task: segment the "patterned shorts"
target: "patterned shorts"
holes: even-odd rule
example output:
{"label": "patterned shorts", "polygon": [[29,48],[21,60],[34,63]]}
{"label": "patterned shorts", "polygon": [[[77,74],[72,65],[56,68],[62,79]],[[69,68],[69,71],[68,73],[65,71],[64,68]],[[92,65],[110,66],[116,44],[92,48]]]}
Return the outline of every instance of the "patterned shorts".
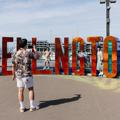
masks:
{"label": "patterned shorts", "polygon": [[18,78],[20,79],[16,78],[17,83],[17,87],[20,88],[28,88],[33,87],[33,77],[25,77],[21,78]]}

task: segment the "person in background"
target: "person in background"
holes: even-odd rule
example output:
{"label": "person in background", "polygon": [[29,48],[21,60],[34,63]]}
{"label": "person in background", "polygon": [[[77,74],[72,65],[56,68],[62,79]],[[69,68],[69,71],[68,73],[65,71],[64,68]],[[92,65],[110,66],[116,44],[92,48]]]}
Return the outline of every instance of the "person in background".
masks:
{"label": "person in background", "polygon": [[20,112],[25,112],[24,99],[24,88],[27,88],[29,91],[29,96],[30,106],[30,110],[31,112],[39,108],[35,105],[34,100],[35,95],[34,95],[33,78],[32,72],[31,69],[31,60],[34,59],[39,59],[40,56],[38,52],[36,51],[35,46],[33,46],[33,50],[34,52],[27,50],[27,41],[26,39],[22,39],[19,43],[19,45],[20,49],[13,54],[12,61],[12,68],[13,76],[13,80],[16,80],[18,89],[18,97],[20,108]]}
{"label": "person in background", "polygon": [[98,46],[97,55],[97,75],[99,76],[103,76],[103,53],[100,46]]}
{"label": "person in background", "polygon": [[[86,60],[87,54],[82,50],[80,51],[78,51],[77,57],[78,59],[83,58],[84,58],[85,62],[85,65],[87,61]],[[79,64],[78,65],[79,67]]]}
{"label": "person in background", "polygon": [[46,48],[43,54],[45,57],[44,66],[43,70],[48,69],[50,69],[50,61],[51,51],[47,48]]}

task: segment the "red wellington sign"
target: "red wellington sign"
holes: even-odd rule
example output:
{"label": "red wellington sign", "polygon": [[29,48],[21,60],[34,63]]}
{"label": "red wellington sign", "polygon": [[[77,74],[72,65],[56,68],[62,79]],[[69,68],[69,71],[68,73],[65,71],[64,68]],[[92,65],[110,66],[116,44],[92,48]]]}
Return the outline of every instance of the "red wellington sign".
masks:
{"label": "red wellington sign", "polygon": [[[111,78],[116,76],[117,74],[117,38],[112,36],[109,36],[104,39],[104,57],[103,61],[104,67],[104,73],[106,76]],[[68,75],[69,73],[69,54],[68,56],[69,48],[68,50],[69,42],[69,38],[64,38],[64,52],[63,52],[61,44],[61,42],[60,38],[55,38],[55,72],[56,74],[60,74],[60,63],[62,64],[62,68],[65,75]],[[76,43],[80,43],[80,51],[82,50],[83,52],[84,48],[84,41],[81,37],[77,37],[73,39],[72,44],[72,72],[76,75],[84,75],[84,63],[85,63],[83,58],[81,58],[79,59],[80,63],[80,69],[78,70],[76,70],[77,65],[76,62],[77,61],[76,56]],[[10,58],[11,58],[11,53],[7,53],[7,43],[9,42],[13,42],[13,37],[3,37],[2,40],[2,74],[5,75],[11,75],[12,73],[12,71],[8,71],[7,68],[7,59]],[[90,42],[91,42],[92,46],[92,72],[91,70],[92,76],[96,76],[96,45],[101,39],[101,37],[88,37],[87,41]],[[36,60],[32,60],[32,70],[33,74],[52,74],[52,70],[37,70],[37,65]],[[111,41],[112,43],[112,72],[109,73],[108,70],[108,42]],[[32,45],[36,45],[37,40],[36,38],[32,38]],[[22,38],[17,38],[17,51],[19,48],[19,40]]]}

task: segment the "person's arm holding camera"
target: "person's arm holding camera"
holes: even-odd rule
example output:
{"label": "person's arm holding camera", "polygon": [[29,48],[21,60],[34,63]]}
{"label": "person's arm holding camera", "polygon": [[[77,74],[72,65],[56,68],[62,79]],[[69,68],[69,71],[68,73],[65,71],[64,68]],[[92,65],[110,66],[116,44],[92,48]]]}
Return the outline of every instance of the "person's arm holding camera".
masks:
{"label": "person's arm holding camera", "polygon": [[40,53],[36,50],[35,45],[34,45],[32,49],[32,51],[30,51],[29,57],[32,59],[39,59],[41,57],[41,53]]}

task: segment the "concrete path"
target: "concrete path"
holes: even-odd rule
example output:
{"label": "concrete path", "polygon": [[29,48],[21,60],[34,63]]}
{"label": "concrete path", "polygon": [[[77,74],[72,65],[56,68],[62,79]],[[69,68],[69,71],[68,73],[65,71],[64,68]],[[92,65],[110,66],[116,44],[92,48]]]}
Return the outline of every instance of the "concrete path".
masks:
{"label": "concrete path", "polygon": [[[0,120],[119,120],[120,118],[120,90],[119,88],[120,84],[119,80],[114,79],[100,78],[91,77],[69,76],[57,76],[54,75],[50,76],[34,76],[35,81],[33,82],[35,83],[36,103],[40,105],[40,109],[34,112],[31,112],[27,111],[24,113],[20,113],[18,104],[16,82],[11,80],[11,78],[9,75],[8,77],[0,76]],[[27,89],[25,92],[25,103],[27,108],[29,108],[28,93]]]}

